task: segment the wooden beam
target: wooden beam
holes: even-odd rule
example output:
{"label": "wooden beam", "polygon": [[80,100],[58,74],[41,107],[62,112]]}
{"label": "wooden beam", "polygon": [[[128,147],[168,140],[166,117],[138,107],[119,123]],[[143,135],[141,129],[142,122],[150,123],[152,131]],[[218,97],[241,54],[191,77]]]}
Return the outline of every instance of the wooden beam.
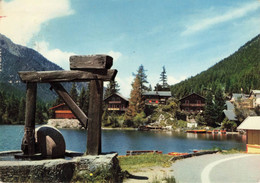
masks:
{"label": "wooden beam", "polygon": [[114,79],[117,73],[117,70],[108,70],[103,69],[103,70],[82,71],[31,71],[24,71],[18,72],[18,73],[20,77],[23,82],[37,82],[41,83],[58,82],[80,82],[94,80],[110,81]]}
{"label": "wooden beam", "polygon": [[31,156],[35,154],[35,116],[36,108],[37,84],[35,83],[27,83],[26,96],[26,102],[25,117],[25,121],[24,136],[22,144],[22,150],[25,155]]}
{"label": "wooden beam", "polygon": [[73,70],[80,70],[97,69],[109,69],[112,67],[113,63],[113,58],[107,55],[76,55],[70,57],[70,69]]}
{"label": "wooden beam", "polygon": [[87,123],[88,119],[86,115],[78,106],[73,100],[71,97],[60,83],[50,83],[51,86],[56,92],[64,101],[70,109],[72,112],[77,118],[83,126],[84,127],[86,128],[87,127]]}
{"label": "wooden beam", "polygon": [[89,118],[88,125],[88,129],[87,148],[87,154],[90,155],[96,155],[101,154],[101,120],[102,112],[103,85],[103,81],[92,80],[89,85],[90,89],[89,106],[88,114]]}

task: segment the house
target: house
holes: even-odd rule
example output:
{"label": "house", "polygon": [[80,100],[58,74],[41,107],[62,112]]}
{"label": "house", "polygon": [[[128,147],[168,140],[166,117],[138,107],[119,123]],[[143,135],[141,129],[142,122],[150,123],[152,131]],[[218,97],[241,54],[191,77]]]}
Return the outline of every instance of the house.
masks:
{"label": "house", "polygon": [[249,97],[252,101],[253,108],[258,107],[256,106],[260,106],[260,90],[253,90],[250,92],[250,96]]}
{"label": "house", "polygon": [[242,108],[252,109],[253,108],[252,104],[252,100],[250,99],[248,94],[238,93],[233,93],[230,102],[232,102],[232,103],[237,105],[237,107]]}
{"label": "house", "polygon": [[119,93],[115,93],[104,99],[104,102],[107,107],[108,111],[116,111],[120,113],[121,111],[121,113],[126,111],[128,107],[129,103],[128,99],[124,97],[120,94]]}
{"label": "house", "polygon": [[161,104],[165,105],[167,101],[171,96],[171,92],[169,91],[147,91],[149,92],[144,92],[142,95],[144,99],[146,105],[156,105]]}
{"label": "house", "polygon": [[69,108],[65,103],[61,103],[63,104],[60,104],[49,109],[49,110],[53,110],[54,112],[54,118],[57,119],[76,119],[76,118],[72,112]]}
{"label": "house", "polygon": [[193,93],[179,100],[180,102],[180,108],[183,112],[184,111],[191,113],[194,112],[194,113],[198,113],[203,111],[205,106],[205,98],[195,93]]}
{"label": "house", "polygon": [[223,110],[223,111],[225,115],[228,119],[228,120],[233,121],[237,121],[237,117],[234,111],[235,111],[235,109],[234,104],[229,101],[226,101],[226,103],[227,109]]}
{"label": "house", "polygon": [[237,129],[240,130],[246,130],[247,144],[247,153],[260,153],[260,116],[249,116],[239,125]]}

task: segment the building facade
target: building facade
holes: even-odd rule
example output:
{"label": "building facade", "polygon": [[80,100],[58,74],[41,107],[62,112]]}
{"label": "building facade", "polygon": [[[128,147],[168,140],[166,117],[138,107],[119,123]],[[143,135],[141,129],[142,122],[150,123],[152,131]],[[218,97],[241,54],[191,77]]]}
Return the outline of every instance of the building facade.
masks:
{"label": "building facade", "polygon": [[65,103],[61,103],[63,104],[60,104],[49,109],[50,111],[51,109],[54,113],[54,118],[57,119],[76,119],[76,118],[72,112],[69,108]]}
{"label": "building facade", "polygon": [[171,96],[171,92],[169,91],[148,91],[150,92],[145,92],[143,93],[143,97],[145,101],[145,104],[148,105],[156,105],[161,104],[165,105],[167,101]]}
{"label": "building facade", "polygon": [[128,99],[124,97],[120,94],[119,93],[115,93],[104,99],[104,102],[107,107],[107,110],[110,111],[116,111],[122,113],[126,111],[128,107],[129,103]]}
{"label": "building facade", "polygon": [[183,112],[184,111],[191,113],[198,113],[204,111],[205,105],[205,98],[195,93],[193,93],[179,100],[180,102],[180,108]]}

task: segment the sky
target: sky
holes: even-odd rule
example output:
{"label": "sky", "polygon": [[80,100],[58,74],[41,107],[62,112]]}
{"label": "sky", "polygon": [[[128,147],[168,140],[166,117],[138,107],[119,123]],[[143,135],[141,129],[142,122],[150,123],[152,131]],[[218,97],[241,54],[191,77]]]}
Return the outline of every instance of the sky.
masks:
{"label": "sky", "polygon": [[33,48],[44,56],[64,69],[69,71],[69,56],[76,55],[108,54],[114,58],[113,69],[119,70],[116,79],[120,86],[120,93],[126,97],[129,97],[133,80],[133,73],[136,73],[140,65],[144,66],[149,84],[153,87],[159,82],[163,66],[165,65],[168,83],[172,85],[197,74],[207,69],[236,51],[244,44],[260,33],[260,0],[219,0],[215,1],[201,0],[77,0],[0,0],[0,18],[0,32],[17,44]]}

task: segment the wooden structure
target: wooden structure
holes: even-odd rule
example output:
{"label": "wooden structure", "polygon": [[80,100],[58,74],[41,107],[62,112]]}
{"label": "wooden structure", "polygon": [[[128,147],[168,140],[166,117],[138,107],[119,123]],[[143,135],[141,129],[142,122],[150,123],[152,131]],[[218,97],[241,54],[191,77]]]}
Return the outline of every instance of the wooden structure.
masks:
{"label": "wooden structure", "polygon": [[145,101],[145,104],[148,105],[156,105],[161,104],[165,105],[167,100],[171,97],[171,92],[169,91],[148,91],[150,92],[145,92],[142,94]]}
{"label": "wooden structure", "polygon": [[75,115],[72,112],[69,108],[65,103],[61,103],[63,104],[60,104],[56,106],[50,108],[49,110],[53,110],[54,112],[54,119],[76,119]]}
{"label": "wooden structure", "polygon": [[115,111],[120,113],[124,113],[127,110],[129,103],[128,99],[127,99],[118,93],[115,93],[104,99],[104,102],[107,107],[108,111]]}
{"label": "wooden structure", "polygon": [[187,112],[192,113],[198,113],[204,110],[205,104],[205,98],[195,93],[193,93],[179,100],[180,102],[180,109]]}
{"label": "wooden structure", "polygon": [[260,116],[249,116],[236,128],[239,130],[246,130],[246,134],[247,140],[246,139],[247,147],[247,153],[260,153]]}
{"label": "wooden structure", "polygon": [[[84,127],[88,127],[87,152],[85,153],[92,155],[97,155],[101,153],[101,122],[103,95],[103,81],[107,81],[114,80],[118,70],[109,70],[112,65],[113,58],[107,55],[91,55],[89,56],[74,56],[70,57],[70,65],[71,71],[27,71],[19,72],[19,75],[22,81],[27,84],[26,97],[25,131],[22,146],[23,156],[29,158],[34,156],[35,152],[35,117],[36,105],[37,83],[49,83],[51,86],[62,99]],[[89,82],[90,92],[90,97],[88,114],[88,118],[84,112],[80,109],[60,83],[61,82]]]}

